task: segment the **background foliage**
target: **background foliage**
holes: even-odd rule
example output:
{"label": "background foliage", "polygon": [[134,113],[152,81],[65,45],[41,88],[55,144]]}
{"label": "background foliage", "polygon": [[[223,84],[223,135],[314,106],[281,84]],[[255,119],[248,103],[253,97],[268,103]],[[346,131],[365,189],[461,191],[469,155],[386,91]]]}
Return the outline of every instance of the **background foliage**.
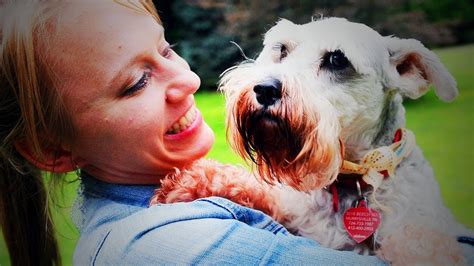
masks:
{"label": "background foliage", "polygon": [[202,79],[203,88],[209,90],[215,90],[219,74],[229,67],[243,60],[238,49],[230,41],[238,43],[249,57],[253,58],[261,48],[263,33],[267,30],[280,18],[289,19],[296,23],[305,23],[310,21],[312,17],[318,18],[322,16],[336,16],[345,17],[352,21],[367,24],[383,35],[393,35],[403,38],[416,38],[429,47],[436,47],[474,42],[474,0],[395,0],[387,1],[365,0],[245,0],[238,1],[222,0],[185,0],[163,1],[155,1],[167,33],[167,37],[170,42],[179,44],[176,49],[190,64],[192,68]]}

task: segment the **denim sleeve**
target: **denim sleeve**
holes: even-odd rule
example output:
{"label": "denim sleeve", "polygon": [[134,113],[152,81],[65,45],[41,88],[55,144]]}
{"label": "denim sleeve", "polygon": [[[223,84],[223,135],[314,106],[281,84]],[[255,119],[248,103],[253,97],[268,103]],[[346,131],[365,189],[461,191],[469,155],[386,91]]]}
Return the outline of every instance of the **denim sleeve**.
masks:
{"label": "denim sleeve", "polygon": [[162,264],[234,264],[245,265],[268,264],[286,264],[363,265],[380,265],[385,263],[375,257],[358,255],[352,252],[338,251],[322,247],[314,241],[289,234],[284,228],[276,226],[268,216],[261,214],[257,214],[253,211],[236,213],[218,204],[209,207],[210,202],[194,202],[192,209],[188,203],[180,212],[180,205],[168,206],[156,206],[117,222],[107,234],[94,258],[93,264],[102,265],[130,264],[137,265]]}

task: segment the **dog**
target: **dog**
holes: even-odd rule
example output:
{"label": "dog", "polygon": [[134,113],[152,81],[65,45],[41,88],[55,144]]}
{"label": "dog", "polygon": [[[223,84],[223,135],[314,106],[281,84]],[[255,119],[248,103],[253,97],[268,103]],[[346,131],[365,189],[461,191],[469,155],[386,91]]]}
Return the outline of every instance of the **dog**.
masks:
{"label": "dog", "polygon": [[[462,235],[473,235],[472,231],[459,224],[444,205],[431,167],[416,144],[413,135],[405,128],[405,112],[402,103],[404,98],[418,99],[433,85],[437,96],[443,101],[452,101],[458,94],[455,81],[434,53],[414,39],[401,39],[391,36],[383,37],[369,27],[340,18],[323,18],[301,25],[282,19],[265,34],[263,49],[256,60],[247,60],[223,73],[219,86],[226,96],[228,137],[233,148],[244,158],[252,162],[256,171],[255,175],[242,167],[222,164],[211,160],[200,160],[186,170],[179,170],[165,178],[152,199],[151,204],[187,201],[210,196],[226,197],[240,204],[261,210],[273,217],[294,233],[314,239],[324,246],[341,250],[352,250],[361,254],[375,254],[381,258],[396,265],[417,264],[462,265],[466,263],[456,237]],[[357,220],[359,216],[368,214],[369,220]],[[368,230],[362,238],[358,229]]]}

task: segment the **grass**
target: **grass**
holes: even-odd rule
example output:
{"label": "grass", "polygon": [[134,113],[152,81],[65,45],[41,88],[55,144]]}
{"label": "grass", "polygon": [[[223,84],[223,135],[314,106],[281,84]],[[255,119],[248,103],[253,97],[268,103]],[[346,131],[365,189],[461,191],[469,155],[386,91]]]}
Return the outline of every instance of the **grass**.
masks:
{"label": "grass", "polygon": [[[417,101],[406,101],[407,117],[407,127],[414,131],[417,138],[417,142],[432,165],[440,185],[442,197],[448,207],[460,222],[470,227],[474,227],[474,133],[474,75],[474,45],[442,49],[436,51],[458,82],[460,95],[454,102],[449,104],[439,101],[432,91]],[[224,100],[221,94],[213,93],[201,93],[196,96],[197,103],[209,125],[213,128],[216,134],[216,142],[208,157],[225,162],[236,163],[242,163],[241,159],[229,149],[225,137],[224,112]],[[78,182],[76,182],[65,186],[63,195],[59,197],[56,203],[57,207],[54,214],[62,256],[65,265],[70,265],[75,244],[78,238],[78,233],[70,219],[70,209],[73,203]],[[0,242],[0,265],[9,265],[9,260],[4,243]],[[74,179],[74,175],[69,175],[68,180]]]}

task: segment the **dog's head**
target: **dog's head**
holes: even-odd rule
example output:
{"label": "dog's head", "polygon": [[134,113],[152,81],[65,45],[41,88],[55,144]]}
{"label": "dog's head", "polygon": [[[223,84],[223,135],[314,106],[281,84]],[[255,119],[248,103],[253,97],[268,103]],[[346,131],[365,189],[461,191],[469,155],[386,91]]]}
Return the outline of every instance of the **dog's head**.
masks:
{"label": "dog's head", "polygon": [[457,95],[456,83],[436,56],[416,40],[383,37],[367,26],[338,18],[316,20],[305,25],[297,25],[287,20],[281,20],[265,34],[264,47],[257,59],[248,61],[226,71],[221,78],[220,88],[226,93],[228,136],[233,146],[243,157],[254,161],[261,176],[268,182],[281,181],[302,190],[320,188],[332,182],[336,178],[344,156],[344,146],[349,150],[364,142],[369,145],[381,127],[383,111],[390,99],[398,95],[417,99],[427,91],[429,84],[434,84],[437,96],[449,102]]}

